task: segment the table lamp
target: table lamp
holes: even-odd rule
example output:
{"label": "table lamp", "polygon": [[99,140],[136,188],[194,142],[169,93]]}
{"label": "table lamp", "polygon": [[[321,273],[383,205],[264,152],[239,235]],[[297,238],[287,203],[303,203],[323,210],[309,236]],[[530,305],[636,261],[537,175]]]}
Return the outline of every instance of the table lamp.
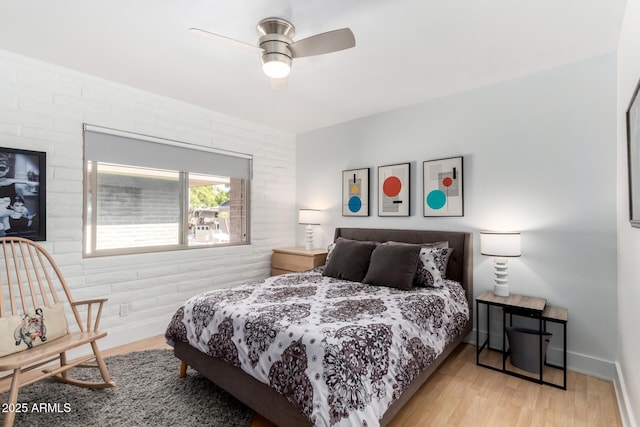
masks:
{"label": "table lamp", "polygon": [[299,224],[306,225],[305,230],[306,237],[305,244],[305,249],[309,250],[313,249],[313,230],[312,225],[320,225],[321,214],[321,210],[309,209],[299,209]]}
{"label": "table lamp", "polygon": [[521,256],[521,239],[520,232],[504,232],[484,231],[480,233],[480,248],[481,254],[494,257],[494,272],[495,276],[494,295],[505,297],[509,296],[507,258]]}

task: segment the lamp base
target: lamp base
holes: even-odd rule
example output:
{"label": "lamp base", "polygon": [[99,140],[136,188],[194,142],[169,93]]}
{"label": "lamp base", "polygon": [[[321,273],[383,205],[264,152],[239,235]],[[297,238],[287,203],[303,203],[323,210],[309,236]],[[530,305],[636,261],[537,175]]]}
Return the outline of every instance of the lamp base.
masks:
{"label": "lamp base", "polygon": [[311,225],[307,225],[305,228],[305,249],[307,250],[311,250],[314,248],[313,239],[314,235],[313,230]]}
{"label": "lamp base", "polygon": [[494,295],[504,297],[508,297],[509,295],[509,288],[507,284],[494,284],[494,289],[493,291]]}
{"label": "lamp base", "polygon": [[508,270],[507,259],[502,257],[495,257],[494,260],[494,272],[495,278],[494,291],[494,295],[504,297],[509,297],[508,276]]}

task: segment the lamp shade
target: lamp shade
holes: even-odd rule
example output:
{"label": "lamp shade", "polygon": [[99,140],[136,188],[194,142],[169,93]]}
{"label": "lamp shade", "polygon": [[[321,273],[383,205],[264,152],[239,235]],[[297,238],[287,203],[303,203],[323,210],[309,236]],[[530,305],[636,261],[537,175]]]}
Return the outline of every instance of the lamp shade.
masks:
{"label": "lamp shade", "polygon": [[521,256],[521,239],[520,232],[502,232],[484,231],[480,233],[480,250],[482,255],[501,257],[517,257]]}
{"label": "lamp shade", "polygon": [[299,224],[316,225],[321,224],[321,211],[313,209],[299,209]]}

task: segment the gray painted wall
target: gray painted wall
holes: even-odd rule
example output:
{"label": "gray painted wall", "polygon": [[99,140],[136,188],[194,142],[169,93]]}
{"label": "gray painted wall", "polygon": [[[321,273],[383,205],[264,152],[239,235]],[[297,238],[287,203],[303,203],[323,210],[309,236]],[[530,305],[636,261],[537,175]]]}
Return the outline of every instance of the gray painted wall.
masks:
{"label": "gray painted wall", "polygon": [[[315,232],[316,246],[327,245],[336,226],[469,230],[474,232],[475,295],[493,287],[492,260],[479,254],[479,230],[522,230],[522,257],[510,261],[511,292],[546,297],[550,304],[569,308],[568,341],[570,368],[613,379],[616,353],[616,77],[616,56],[607,55],[448,97],[299,135],[296,159],[298,207],[324,209],[325,222]],[[422,162],[427,160],[464,155],[464,218],[424,218],[422,212]],[[402,218],[377,217],[377,166],[411,161],[411,216]],[[367,218],[341,217],[341,170],[372,167],[372,215]],[[296,242],[303,244],[303,228],[299,225]]]}
{"label": "gray painted wall", "polygon": [[640,249],[640,229],[630,227],[629,220],[628,180],[626,125],[626,112],[632,95],[640,78],[640,13],[640,0],[629,0],[621,32],[618,54],[618,225],[618,345],[617,369],[620,381],[616,390],[619,399],[623,421],[626,426],[633,427],[640,425],[640,362],[640,340],[638,340],[638,326],[640,322],[640,265],[637,260]]}

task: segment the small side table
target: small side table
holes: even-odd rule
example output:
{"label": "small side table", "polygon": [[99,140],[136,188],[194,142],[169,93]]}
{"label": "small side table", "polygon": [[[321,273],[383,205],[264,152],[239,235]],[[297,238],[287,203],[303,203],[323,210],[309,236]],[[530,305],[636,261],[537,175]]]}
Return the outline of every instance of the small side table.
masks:
{"label": "small side table", "polygon": [[284,248],[273,249],[272,256],[272,276],[288,273],[308,270],[325,264],[327,253],[327,249],[314,249],[308,250],[303,247],[290,247]]}
{"label": "small side table", "polygon": [[[496,296],[490,291],[484,291],[476,300],[476,364],[491,369],[531,381],[560,388],[566,391],[567,377],[567,331],[568,309],[560,307],[547,306],[545,299],[514,294],[504,297]],[[563,325],[563,366],[557,366],[547,363],[544,357],[542,341],[544,336],[539,333],[540,371],[539,378],[529,376],[508,370],[506,362],[509,353],[506,347],[506,339],[507,313],[511,326],[513,315],[538,319],[538,331],[547,332],[547,321]],[[491,324],[490,307],[502,307],[502,349],[492,348],[490,338]],[[485,364],[480,361],[480,355],[485,348],[489,350],[502,352],[502,368]],[[563,384],[560,385],[544,380],[543,365],[563,370]],[[480,304],[486,306],[487,339],[482,343],[480,341]]]}

